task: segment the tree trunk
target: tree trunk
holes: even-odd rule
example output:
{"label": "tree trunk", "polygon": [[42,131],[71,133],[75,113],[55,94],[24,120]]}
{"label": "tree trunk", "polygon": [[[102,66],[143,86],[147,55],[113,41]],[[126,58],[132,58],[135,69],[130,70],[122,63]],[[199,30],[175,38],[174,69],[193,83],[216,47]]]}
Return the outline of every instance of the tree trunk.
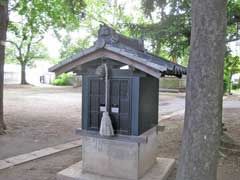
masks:
{"label": "tree trunk", "polygon": [[177,180],[216,180],[218,157],[218,150],[220,142],[222,111],[223,78],[224,57],[225,47],[226,11],[226,0],[192,0],[192,20],[191,43],[191,48],[190,59],[188,68],[187,83],[186,108],[181,150],[179,167],[177,173]]}
{"label": "tree trunk", "polygon": [[3,107],[3,95],[4,77],[4,69],[5,51],[5,45],[7,29],[8,21],[8,1],[6,0],[0,0],[0,134],[4,133],[4,131],[6,128],[6,126],[4,122]]}
{"label": "tree trunk", "polygon": [[26,64],[25,63],[21,63],[21,84],[23,85],[27,85],[28,84],[26,80]]}

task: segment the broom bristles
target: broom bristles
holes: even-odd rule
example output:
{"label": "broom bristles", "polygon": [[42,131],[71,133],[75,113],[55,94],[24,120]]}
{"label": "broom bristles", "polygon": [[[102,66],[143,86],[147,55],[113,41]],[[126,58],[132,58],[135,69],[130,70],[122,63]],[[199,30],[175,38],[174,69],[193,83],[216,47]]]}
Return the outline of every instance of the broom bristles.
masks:
{"label": "broom bristles", "polygon": [[99,134],[102,136],[114,136],[114,132],[111,120],[108,112],[103,112],[103,115],[101,121],[100,129]]}

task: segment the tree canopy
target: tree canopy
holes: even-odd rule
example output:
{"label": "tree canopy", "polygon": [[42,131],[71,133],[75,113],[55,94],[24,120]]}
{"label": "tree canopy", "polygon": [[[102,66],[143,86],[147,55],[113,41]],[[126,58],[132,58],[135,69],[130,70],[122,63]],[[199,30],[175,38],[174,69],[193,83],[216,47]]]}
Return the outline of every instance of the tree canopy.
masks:
{"label": "tree canopy", "polygon": [[140,11],[136,14],[130,14],[126,9],[126,4],[125,4],[118,0],[114,0],[110,1],[106,0],[97,0],[99,1],[91,0],[85,0],[86,7],[83,11],[83,17],[80,23],[80,29],[75,31],[77,32],[87,34],[84,36],[79,35],[79,37],[74,39],[71,37],[71,33],[66,33],[68,34],[62,37],[60,34],[58,38],[62,43],[60,51],[61,58],[65,58],[70,56],[91,45],[97,36],[97,32],[100,24],[106,24],[111,27],[115,29],[119,32],[127,36],[134,35],[131,33],[130,26],[126,26],[134,21],[137,22],[143,22],[144,15]]}
{"label": "tree canopy", "polygon": [[[190,0],[142,0],[142,4],[141,9],[138,9],[139,14],[133,15],[128,15],[125,4],[120,3],[120,1],[114,0],[110,1],[104,0],[95,1],[91,0],[85,0],[86,6],[83,12],[84,16],[81,22],[81,27],[88,29],[89,35],[96,36],[98,27],[100,23],[104,23],[114,28],[118,31],[128,36],[137,37],[141,37],[145,39],[147,43],[147,48],[153,53],[175,61],[177,58],[179,64],[187,65],[189,56],[189,52],[191,31],[191,5]],[[227,9],[228,24],[227,29],[226,42],[229,42],[240,39],[240,32],[239,28],[240,18],[240,0],[228,0]],[[69,43],[68,46],[79,46],[75,44],[73,44]],[[85,41],[82,37],[80,41]],[[89,39],[88,35],[85,39]],[[79,45],[82,46],[81,42]]]}
{"label": "tree canopy", "polygon": [[[189,57],[189,51],[191,32],[191,0],[168,0],[170,1],[162,0],[142,0],[142,7],[146,16],[150,19],[150,23],[136,24],[130,24],[132,31],[137,34],[141,35],[151,42],[153,49],[154,53],[159,55],[163,52],[167,50],[170,54],[169,54],[173,59],[178,58],[184,58],[185,56]],[[228,0],[227,5],[227,29],[226,42],[229,42],[240,39],[240,0]],[[186,60],[189,58],[185,58]]]}
{"label": "tree canopy", "polygon": [[34,0],[30,1],[26,0],[17,0],[10,3],[10,19],[8,29],[8,33],[9,35],[8,42],[12,44],[9,46],[8,55],[10,55],[9,59],[15,59],[21,64],[22,70],[21,80],[21,84],[27,84],[25,77],[25,69],[26,65],[30,65],[35,59],[38,59],[46,56],[46,54],[43,47],[40,43],[43,38],[45,33],[51,28],[55,30],[65,28],[63,29],[72,30],[78,28],[80,24],[80,21],[83,17],[83,10],[85,7],[85,2],[82,0],[73,0],[69,1],[65,0],[53,0],[49,1],[41,0]]}
{"label": "tree canopy", "polygon": [[61,41],[62,43],[60,51],[60,58],[63,59],[67,58],[77,53],[78,52],[79,52],[84,49],[89,47],[91,43],[90,44],[90,39],[88,35],[86,38],[81,38],[77,39],[76,43],[75,41],[74,43],[70,36],[71,35],[67,35],[63,37]]}

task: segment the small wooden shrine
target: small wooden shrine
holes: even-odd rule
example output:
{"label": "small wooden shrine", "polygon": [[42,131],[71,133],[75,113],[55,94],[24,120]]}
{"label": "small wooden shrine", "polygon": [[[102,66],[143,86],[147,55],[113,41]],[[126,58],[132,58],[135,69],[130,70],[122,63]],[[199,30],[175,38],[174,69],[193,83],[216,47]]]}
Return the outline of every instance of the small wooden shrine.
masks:
{"label": "small wooden shrine", "polygon": [[[82,171],[115,178],[132,179],[139,179],[153,166],[156,161],[157,150],[158,146],[157,139],[158,128],[159,82],[159,78],[166,75],[175,76],[181,78],[183,74],[186,74],[186,68],[177,64],[151,54],[144,49],[144,45],[142,39],[131,39],[117,33],[111,28],[102,24],[98,33],[98,38],[93,46],[80,52],[49,69],[57,74],[71,71],[83,76],[82,83],[82,128],[78,129],[77,133],[83,137],[83,144],[82,148],[83,154]],[[108,137],[99,135],[99,131],[103,114],[106,110],[109,114],[114,132],[114,136]],[[103,76],[99,76],[96,72],[98,67],[104,64],[108,67],[107,72],[108,79],[105,81]],[[108,88],[106,90],[106,81]]]}

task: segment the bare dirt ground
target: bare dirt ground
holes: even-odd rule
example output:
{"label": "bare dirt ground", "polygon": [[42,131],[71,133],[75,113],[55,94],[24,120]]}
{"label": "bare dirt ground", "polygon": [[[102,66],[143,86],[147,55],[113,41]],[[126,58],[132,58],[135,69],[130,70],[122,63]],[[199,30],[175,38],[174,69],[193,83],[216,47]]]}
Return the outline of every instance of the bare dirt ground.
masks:
{"label": "bare dirt ground", "polygon": [[[160,139],[159,156],[174,158],[177,160],[177,164],[178,166],[179,153],[181,146],[181,136],[183,128],[183,121],[184,117],[183,116],[175,116],[165,120],[161,121],[161,125],[165,125],[166,127],[165,132],[161,133],[159,139]],[[219,158],[220,158],[218,168],[218,180],[239,180],[240,174],[240,153],[233,153],[222,151],[220,151]],[[234,108],[230,109],[225,107],[223,114],[223,121],[225,125],[228,130],[226,133],[234,142],[236,144],[240,144],[240,108]],[[168,180],[175,180],[176,175],[176,171],[177,165],[174,170],[171,174]]]}
{"label": "bare dirt ground", "polygon": [[81,160],[81,153],[79,148],[75,148],[67,151],[64,151],[60,153],[50,156],[45,157],[37,160],[26,163],[15,167],[3,170],[0,171],[0,180],[56,180],[56,174],[63,169],[64,169]]}
{"label": "bare dirt ground", "polygon": [[[8,132],[5,136],[0,136],[0,159],[24,153],[74,140],[80,138],[74,134],[75,128],[81,126],[81,89],[77,88],[67,87],[63,88],[59,87],[44,88],[34,87],[7,86],[5,89],[5,119],[8,126]],[[56,180],[56,173],[80,160],[81,160],[81,148],[77,148],[69,150],[8,169],[0,170],[0,180]],[[161,125],[165,125],[167,129],[159,135],[160,146],[159,149],[159,156],[164,157],[174,158],[178,160],[181,141],[181,136],[183,125],[183,115],[178,115],[161,121]],[[235,105],[240,102],[240,98],[231,96],[226,98],[226,107],[224,111],[224,122],[228,130],[228,136],[232,138],[235,142],[240,143],[240,107]],[[223,152],[224,156],[220,156],[218,176],[218,180],[239,180],[240,174],[240,157],[236,154],[231,154]],[[160,102],[159,107],[160,115],[164,115],[184,108],[184,94],[180,93],[160,93]],[[175,180],[176,170],[171,174],[168,180]]]}
{"label": "bare dirt ground", "polygon": [[9,85],[5,87],[4,102],[5,120],[8,127],[7,134],[3,136],[0,136],[0,159],[2,159],[16,155],[26,153],[46,147],[63,143],[80,138],[74,134],[75,128],[81,127],[81,88],[63,87],[65,88],[59,87],[44,88],[26,86],[26,87],[15,85]]}

